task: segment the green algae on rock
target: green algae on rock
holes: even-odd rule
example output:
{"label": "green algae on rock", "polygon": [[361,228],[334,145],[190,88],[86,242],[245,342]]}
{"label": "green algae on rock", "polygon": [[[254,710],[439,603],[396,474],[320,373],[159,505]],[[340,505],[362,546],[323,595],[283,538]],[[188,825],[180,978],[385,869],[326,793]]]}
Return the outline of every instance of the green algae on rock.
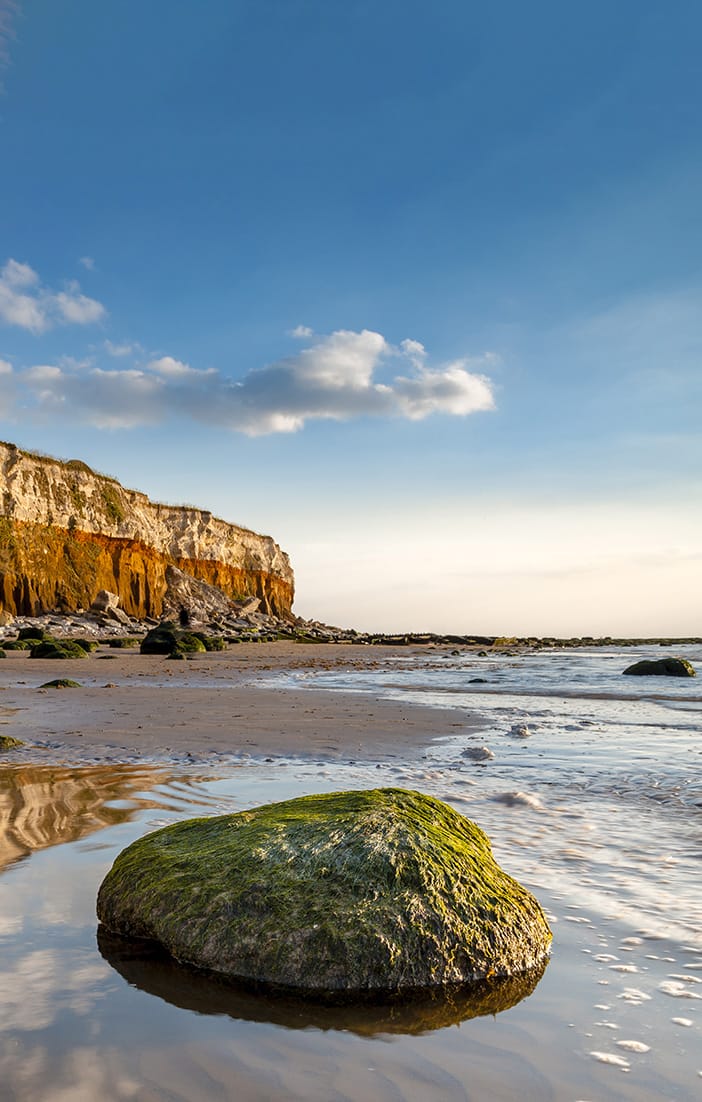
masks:
{"label": "green algae on rock", "polygon": [[671,656],[662,659],[650,660],[641,660],[633,664],[622,672],[626,675],[635,675],[639,676],[652,675],[680,677],[696,677],[696,672],[690,662],[685,659]]}
{"label": "green algae on rock", "polygon": [[4,751],[21,747],[25,744],[20,740],[11,736],[4,735],[0,735],[0,751]]}
{"label": "green algae on rock", "polygon": [[119,855],[99,890],[97,916],[112,933],[159,942],[175,959],[234,978],[314,994],[404,992],[469,983],[489,977],[517,975],[538,966],[548,954],[552,935],[540,905],[530,893],[500,869],[492,856],[489,839],[477,826],[435,798],[398,788],[307,796],[230,815],[179,822],[136,841]]}
{"label": "green algae on rock", "polygon": [[30,658],[61,659],[86,658],[88,653],[78,642],[70,639],[46,640],[33,647],[30,652]]}
{"label": "green algae on rock", "polygon": [[77,688],[82,688],[81,684],[71,679],[60,678],[48,681],[40,686],[41,689],[56,688],[54,689]]}
{"label": "green algae on rock", "polygon": [[162,622],[147,633],[140,645],[140,651],[144,654],[158,654],[171,655],[175,652],[180,654],[193,653],[204,653],[207,648],[200,635],[187,631],[179,630],[173,621],[166,621]]}

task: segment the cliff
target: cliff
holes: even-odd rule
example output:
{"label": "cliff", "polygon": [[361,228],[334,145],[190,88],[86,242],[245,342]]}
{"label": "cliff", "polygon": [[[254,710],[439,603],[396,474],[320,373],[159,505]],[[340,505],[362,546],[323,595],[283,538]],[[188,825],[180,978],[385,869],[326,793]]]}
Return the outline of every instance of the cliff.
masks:
{"label": "cliff", "polygon": [[151,502],[144,493],[123,488],[116,480],[96,473],[80,461],[63,462],[23,451],[13,445],[0,442],[0,607],[14,614],[33,615],[56,609],[67,612],[88,607],[98,591],[105,588],[119,595],[122,609],[138,618],[161,615],[168,564],[218,588],[235,601],[252,595],[260,598],[262,611],[283,617],[290,616],[295,584],[288,557],[271,538],[228,523],[207,512],[187,506],[171,506]]}

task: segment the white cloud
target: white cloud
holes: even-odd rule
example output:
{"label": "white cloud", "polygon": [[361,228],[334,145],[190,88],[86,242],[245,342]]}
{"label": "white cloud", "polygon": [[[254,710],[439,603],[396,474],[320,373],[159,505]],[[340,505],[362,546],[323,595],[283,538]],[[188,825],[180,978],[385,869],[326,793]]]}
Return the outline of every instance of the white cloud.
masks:
{"label": "white cloud", "polygon": [[23,380],[31,384],[37,383],[42,384],[49,381],[55,381],[63,378],[63,373],[59,367],[48,365],[36,365],[23,371],[22,376]]}
{"label": "white cloud", "polygon": [[[169,355],[151,360],[143,367],[102,369],[62,360],[61,367],[41,365],[22,372],[23,410],[103,427],[123,428],[154,424],[176,417],[254,435],[298,431],[311,421],[324,419],[342,421],[362,416],[398,417],[418,421],[436,413],[463,417],[474,412],[494,409],[492,386],[486,376],[473,370],[477,361],[461,360],[435,368],[425,366],[426,351],[415,340],[394,347],[378,332],[341,330],[326,336],[316,336],[310,345],[294,356],[249,372],[237,381],[212,368],[198,369]],[[378,381],[379,368],[402,360],[404,371],[391,380]]]}
{"label": "white cloud", "polygon": [[215,368],[200,370],[191,367],[187,364],[167,355],[158,359],[152,360],[147,364],[147,368],[165,377],[176,378],[211,375],[217,373]]}
{"label": "white cloud", "polygon": [[8,375],[12,374],[13,369],[11,364],[7,361],[0,359],[0,375]]}
{"label": "white cloud", "polygon": [[36,273],[26,265],[19,264],[10,259],[0,272],[0,320],[10,325],[15,325],[37,333],[41,332],[47,327],[44,309],[32,292],[27,293],[23,288],[30,289],[35,281]]}
{"label": "white cloud", "polygon": [[39,278],[37,274],[29,265],[18,262],[10,258],[5,265],[0,274],[4,282],[9,286],[14,288],[23,287],[29,287],[38,284]]}
{"label": "white cloud", "polygon": [[86,270],[91,271],[95,271],[95,262],[93,258],[89,256],[84,256],[79,258],[79,262]]}
{"label": "white cloud", "polygon": [[60,292],[53,296],[53,301],[58,312],[65,321],[77,324],[89,324],[100,320],[105,314],[105,309],[99,302],[80,293],[75,289],[70,292]]}
{"label": "white cloud", "polygon": [[42,286],[38,274],[28,265],[9,258],[0,272],[0,322],[21,327],[36,334],[41,334],[56,324],[67,323],[84,325],[102,320],[106,313],[104,306],[96,300],[81,293],[78,283],[70,282],[64,291],[55,292]]}
{"label": "white cloud", "polygon": [[395,382],[395,393],[401,409],[410,420],[419,420],[433,413],[442,413],[463,416],[479,410],[488,410],[494,408],[494,401],[490,383],[485,376],[472,374],[466,369],[466,361],[459,361],[439,370],[419,368],[414,378],[399,377]]}
{"label": "white cloud", "polygon": [[140,350],[139,347],[128,343],[116,344],[108,339],[104,341],[104,346],[109,355],[118,358],[124,357],[132,354],[135,352]]}
{"label": "white cloud", "polygon": [[289,331],[289,335],[297,339],[305,339],[313,336],[314,332],[310,327],[303,325],[299,325]]}
{"label": "white cloud", "polygon": [[420,342],[410,339],[405,339],[400,343],[400,348],[410,361],[417,367],[423,365],[426,357],[426,351],[424,347]]}

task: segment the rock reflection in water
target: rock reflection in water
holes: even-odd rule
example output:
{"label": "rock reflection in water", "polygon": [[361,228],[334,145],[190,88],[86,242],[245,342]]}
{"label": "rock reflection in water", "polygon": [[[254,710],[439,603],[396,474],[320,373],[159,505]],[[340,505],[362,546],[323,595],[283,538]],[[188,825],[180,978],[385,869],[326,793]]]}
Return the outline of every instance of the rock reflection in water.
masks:
{"label": "rock reflection in water", "polygon": [[423,993],[410,1001],[364,1002],[359,1005],[330,1005],[267,989],[253,990],[178,963],[153,943],[123,938],[113,934],[100,925],[97,931],[97,943],[102,956],[129,984],[180,1008],[203,1014],[226,1015],[239,1020],[268,1023],[292,1029],[339,1030],[369,1037],[379,1034],[423,1034],[481,1016],[492,1015],[512,1007],[533,993],[543,975],[547,961],[528,973],[513,977],[483,981],[474,985],[429,994]]}
{"label": "rock reflection in water", "polygon": [[[140,794],[164,780],[166,775],[161,770],[128,766],[96,766],[71,769],[51,766],[21,766],[0,767],[0,871],[38,850],[63,843],[74,842],[104,828],[133,819],[141,807],[157,806]],[[117,800],[127,806],[116,806]]]}

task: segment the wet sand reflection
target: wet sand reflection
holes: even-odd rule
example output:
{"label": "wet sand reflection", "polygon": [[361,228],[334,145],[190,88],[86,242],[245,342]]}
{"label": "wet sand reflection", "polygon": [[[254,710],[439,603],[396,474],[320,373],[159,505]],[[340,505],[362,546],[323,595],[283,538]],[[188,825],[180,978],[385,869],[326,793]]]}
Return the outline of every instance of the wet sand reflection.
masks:
{"label": "wet sand reflection", "polygon": [[0,872],[38,850],[65,843],[74,842],[105,828],[131,820],[143,808],[162,806],[162,802],[151,801],[142,793],[167,779],[167,774],[162,770],[129,766],[96,766],[71,769],[51,766],[4,766],[0,771]]}

